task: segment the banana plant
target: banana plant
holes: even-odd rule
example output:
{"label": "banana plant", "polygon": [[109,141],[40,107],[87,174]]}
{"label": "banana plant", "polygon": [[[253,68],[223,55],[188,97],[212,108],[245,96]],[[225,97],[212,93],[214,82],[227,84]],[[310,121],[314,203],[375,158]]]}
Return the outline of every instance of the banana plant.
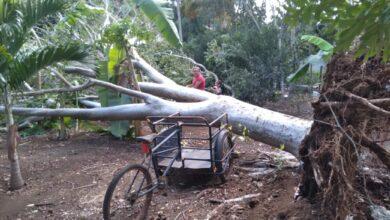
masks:
{"label": "banana plant", "polygon": [[[120,84],[119,81],[124,71],[121,67],[121,63],[126,59],[126,53],[123,47],[122,47],[117,44],[113,44],[107,49],[108,59],[100,62],[98,74],[99,79],[116,84]],[[103,107],[120,105],[125,104],[131,104],[131,99],[129,96],[113,92],[105,88],[99,88],[98,91],[100,102]],[[130,121],[114,121],[110,123],[109,130],[112,135],[118,138],[121,138],[127,134],[129,130],[130,125]]]}
{"label": "banana plant", "polygon": [[11,174],[10,185],[11,190],[19,189],[24,185],[24,181],[21,175],[17,151],[17,139],[18,135],[17,130],[12,113],[12,98],[10,94],[10,89],[17,89],[25,81],[42,69],[58,62],[67,61],[72,61],[87,62],[88,51],[86,46],[80,43],[64,39],[62,43],[57,45],[44,45],[34,48],[26,48],[25,45],[30,38],[31,29],[39,23],[49,16],[62,12],[67,8],[69,1],[63,0],[33,0],[29,1],[19,0],[0,0],[0,89],[3,96],[3,100],[7,123],[8,133],[7,143]]}
{"label": "banana plant", "polygon": [[301,38],[302,41],[306,41],[316,46],[320,49],[317,53],[306,58],[304,62],[297,71],[287,77],[287,81],[290,82],[295,82],[306,74],[310,68],[315,72],[319,72],[321,68],[321,67],[325,67],[327,62],[329,61],[334,52],[334,46],[325,40],[317,36],[309,35],[303,35]]}

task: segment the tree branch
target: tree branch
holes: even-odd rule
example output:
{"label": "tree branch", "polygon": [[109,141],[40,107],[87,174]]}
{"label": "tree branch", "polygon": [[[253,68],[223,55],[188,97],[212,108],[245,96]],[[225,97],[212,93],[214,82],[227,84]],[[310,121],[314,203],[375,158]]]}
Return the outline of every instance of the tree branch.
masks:
{"label": "tree branch", "polygon": [[82,99],[78,101],[81,105],[83,105],[88,108],[99,108],[101,107],[101,103],[93,101],[91,101],[86,99]]}
{"label": "tree branch", "polygon": [[96,78],[96,73],[92,69],[80,67],[70,66],[64,68],[64,72],[70,74],[76,74],[81,75],[92,78]]}
{"label": "tree branch", "polygon": [[136,51],[135,49],[133,52],[134,60],[132,60],[133,63],[135,67],[141,69],[145,74],[149,76],[149,77],[153,82],[167,84],[173,85],[177,85],[175,82],[167,77],[160,73],[155,69],[141,57],[140,57]]}
{"label": "tree branch", "polygon": [[55,69],[53,68],[49,68],[57,78],[58,78],[68,87],[73,87],[73,85],[60,73]]}
{"label": "tree branch", "polygon": [[57,93],[74,92],[83,90],[93,86],[94,85],[96,85],[107,88],[120,93],[145,100],[145,102],[150,103],[156,101],[161,101],[161,99],[153,95],[125,88],[111,83],[91,78],[86,82],[83,84],[79,86],[73,86],[69,88],[61,88],[51,89],[36,91],[22,93],[12,94],[15,95],[36,96],[51,93]]}
{"label": "tree branch", "polygon": [[192,88],[182,86],[178,85],[172,86],[173,85],[160,84],[144,82],[140,82],[139,85],[141,89],[141,91],[157,96],[175,100],[176,101],[191,102],[195,102],[204,101],[212,98],[216,98],[218,96],[217,95],[204,91]]}
{"label": "tree branch", "polygon": [[[152,105],[144,104],[130,104],[128,105],[122,105],[109,107],[99,108],[86,109],[74,108],[60,108],[56,109],[44,108],[20,108],[16,107],[13,113],[16,115],[34,116],[51,117],[64,117],[68,116],[70,117],[83,119],[90,120],[106,120],[110,121],[121,120],[129,120],[142,119],[149,115],[153,115],[154,111],[152,111]],[[0,105],[0,112],[4,112],[4,107]]]}
{"label": "tree branch", "polygon": [[158,102],[162,100],[162,99],[152,95],[138,91],[133,90],[122,87],[111,83],[95,79],[90,79],[90,80],[93,84],[107,88],[117,92],[131,96],[137,98],[142,99],[147,103]]}
{"label": "tree branch", "polygon": [[14,95],[25,96],[37,96],[52,93],[59,93],[74,92],[83,90],[95,85],[89,80],[83,84],[79,86],[73,86],[69,88],[60,88],[50,89],[35,91],[19,93],[12,94]]}
{"label": "tree branch", "polygon": [[[214,79],[215,82],[219,81],[217,74],[209,70],[202,64],[197,62],[193,59],[189,57],[179,55],[170,53],[156,53],[159,54],[166,55],[175,57],[187,60],[188,61],[195,65],[200,67],[205,71],[207,75],[211,75]],[[223,84],[231,93],[234,98],[234,92],[232,88],[228,85],[224,83]]]}
{"label": "tree branch", "polygon": [[217,75],[213,72],[209,71],[203,64],[197,62],[193,59],[189,57],[179,55],[170,53],[158,53],[156,54],[168,55],[166,56],[171,56],[179,58],[184,59],[190,62],[194,65],[201,67],[206,73],[206,74],[211,75],[214,79],[216,81],[220,80],[219,79]]}
{"label": "tree branch", "polygon": [[23,84],[25,88],[29,91],[34,91],[34,90],[28,83],[24,81]]}
{"label": "tree branch", "polygon": [[33,124],[32,123],[44,120],[45,119],[44,117],[32,116],[30,117],[29,117],[25,119],[21,122],[18,124],[18,128],[19,130],[25,128],[29,127]]}

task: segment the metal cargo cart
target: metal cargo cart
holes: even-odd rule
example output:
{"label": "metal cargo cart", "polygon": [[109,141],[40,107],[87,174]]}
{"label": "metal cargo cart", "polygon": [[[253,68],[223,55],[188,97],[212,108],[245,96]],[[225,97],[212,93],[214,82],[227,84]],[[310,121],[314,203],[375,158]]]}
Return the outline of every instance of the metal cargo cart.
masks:
{"label": "metal cargo cart", "polygon": [[[166,185],[166,177],[168,177],[173,169],[179,171],[186,169],[217,176],[224,182],[230,170],[232,161],[232,154],[234,147],[234,141],[231,133],[228,128],[228,115],[224,113],[211,122],[200,116],[181,116],[179,112],[168,116],[151,116],[146,118],[153,133],[148,135],[135,138],[140,144],[142,152],[145,154],[144,160],[139,164],[129,164],[121,170],[117,172],[109,185],[104,199],[103,210],[104,219],[146,219],[149,206],[151,202],[153,191],[158,188],[164,188]],[[191,128],[199,128],[203,131],[204,137],[194,137],[191,132],[185,132]],[[154,179],[150,173],[153,166]]]}

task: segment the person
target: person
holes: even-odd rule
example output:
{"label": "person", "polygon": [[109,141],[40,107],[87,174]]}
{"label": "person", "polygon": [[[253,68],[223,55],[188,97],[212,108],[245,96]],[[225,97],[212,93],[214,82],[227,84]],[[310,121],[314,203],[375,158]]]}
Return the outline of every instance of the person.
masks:
{"label": "person", "polygon": [[206,83],[205,80],[204,76],[203,76],[201,71],[199,67],[197,66],[196,66],[192,68],[192,74],[193,76],[192,83],[191,87],[201,90],[205,90]]}
{"label": "person", "polygon": [[221,80],[217,80],[215,83],[215,85],[213,87],[213,92],[218,95],[221,95],[222,93],[222,82]]}

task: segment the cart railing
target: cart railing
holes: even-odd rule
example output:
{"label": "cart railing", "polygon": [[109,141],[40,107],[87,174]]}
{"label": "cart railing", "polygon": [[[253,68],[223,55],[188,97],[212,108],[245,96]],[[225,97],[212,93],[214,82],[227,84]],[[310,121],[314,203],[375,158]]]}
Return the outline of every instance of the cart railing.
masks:
{"label": "cart railing", "polygon": [[[157,162],[161,159],[170,159],[166,167],[161,171],[160,175],[166,176],[169,171],[176,160],[180,160],[184,168],[184,161],[194,160],[192,161],[206,161],[210,162],[210,168],[213,173],[213,164],[217,162],[223,162],[227,160],[232,151],[232,149],[221,159],[214,158],[214,146],[218,135],[228,124],[228,116],[226,112],[222,114],[209,123],[209,122],[205,117],[199,116],[183,116],[178,112],[167,116],[148,116],[147,120],[153,131],[158,134],[154,140],[154,146],[151,151],[155,168],[159,167]],[[197,137],[183,137],[182,130],[183,126],[190,127],[204,127],[208,128],[208,137],[199,138]],[[210,159],[203,159],[185,156],[183,159],[181,153],[183,149],[202,150],[208,150],[210,153]],[[189,147],[182,146],[181,140],[185,139],[208,141],[208,144],[203,147]],[[157,131],[158,126],[162,126],[163,130]],[[212,128],[217,128],[217,130],[213,130]]]}
{"label": "cart railing", "polygon": [[157,152],[159,148],[161,148],[168,140],[179,132],[180,132],[180,129],[178,128],[174,130],[171,134],[167,136],[152,149],[152,153],[160,153],[163,151]]}
{"label": "cart railing", "polygon": [[[153,125],[172,125],[176,124],[180,121],[181,125],[184,126],[207,126],[211,127],[215,125],[216,125],[218,121],[219,123],[224,117],[227,125],[228,123],[228,116],[226,112],[222,114],[210,123],[209,122],[205,117],[201,116],[181,116],[179,112],[166,116],[149,116],[145,118]],[[190,122],[185,122],[192,120],[197,120],[201,122],[202,123]]]}

